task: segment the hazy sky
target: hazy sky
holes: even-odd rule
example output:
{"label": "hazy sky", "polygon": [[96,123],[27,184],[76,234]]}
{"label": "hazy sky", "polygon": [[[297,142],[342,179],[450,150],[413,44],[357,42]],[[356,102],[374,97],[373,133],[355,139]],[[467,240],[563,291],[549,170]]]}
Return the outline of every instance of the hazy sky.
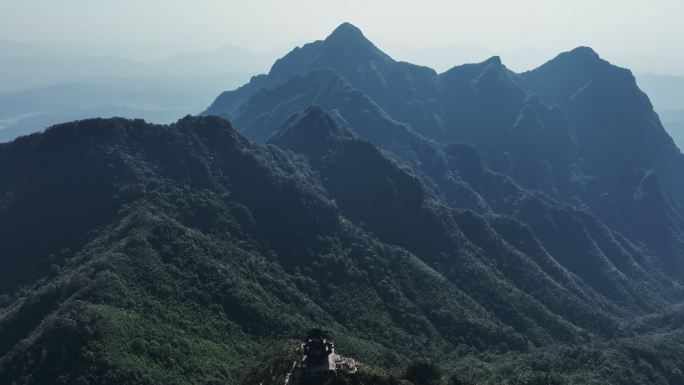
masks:
{"label": "hazy sky", "polygon": [[684,0],[411,0],[295,0],[45,0],[0,0],[0,39],[28,42],[78,42],[78,46],[93,50],[137,57],[151,57],[230,44],[256,51],[282,51],[309,41],[323,38],[338,24],[346,20],[356,25],[381,48],[396,58],[444,69],[452,64],[483,59],[498,53],[507,65],[516,70],[530,69],[560,52],[581,45],[589,45],[615,64],[632,67],[636,72],[668,72],[684,75]]}

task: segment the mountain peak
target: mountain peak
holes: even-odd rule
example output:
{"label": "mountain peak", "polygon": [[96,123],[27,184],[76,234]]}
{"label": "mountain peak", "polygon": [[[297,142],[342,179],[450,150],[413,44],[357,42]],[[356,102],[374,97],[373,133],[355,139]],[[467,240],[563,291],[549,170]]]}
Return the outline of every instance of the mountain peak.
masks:
{"label": "mountain peak", "polygon": [[590,58],[598,58],[599,56],[591,47],[585,46],[580,46],[568,52],[571,55],[576,56],[580,56]]}
{"label": "mountain peak", "polygon": [[290,118],[282,125],[280,130],[274,134],[268,139],[267,143],[283,148],[291,149],[296,152],[318,155],[320,155],[329,147],[330,143],[334,143],[341,139],[351,139],[353,136],[350,131],[345,128],[340,126],[329,114],[318,106],[312,105],[302,112],[294,115]]}
{"label": "mountain peak", "polygon": [[606,71],[612,71],[612,66],[601,58],[591,47],[581,46],[559,54],[542,65],[522,75],[525,80],[530,91],[537,94],[544,103],[561,104],[565,103],[578,91],[595,79],[601,79]]}
{"label": "mountain peak", "polygon": [[365,37],[360,29],[352,24],[347,22],[344,22],[337,27],[328,37],[326,40],[341,38],[365,38]]}
{"label": "mountain peak", "polygon": [[567,56],[579,59],[588,60],[596,60],[600,59],[599,55],[590,47],[581,46],[565,53]]}
{"label": "mountain peak", "polygon": [[560,54],[550,61],[552,63],[561,62],[570,63],[574,65],[579,64],[590,64],[595,63],[601,61],[600,57],[592,48],[585,46],[581,46],[566,52]]}
{"label": "mountain peak", "polygon": [[[383,52],[365,36],[361,30],[352,24],[348,23],[342,23],[324,40],[322,46],[327,55],[332,55],[328,60],[332,61],[325,66],[331,66],[339,70],[339,62],[349,61],[340,57],[348,54],[356,59],[352,61],[358,64],[370,61],[386,64],[395,61]],[[358,68],[353,68],[354,72]],[[352,75],[348,73],[346,75]]]}
{"label": "mountain peak", "polygon": [[502,65],[502,61],[500,57],[501,56],[493,56],[486,60],[481,64],[486,65],[492,64],[496,66],[500,66]]}
{"label": "mountain peak", "polygon": [[362,51],[366,54],[371,53],[374,57],[382,56],[384,60],[389,58],[372,43],[363,33],[359,28],[347,22],[346,22],[339,25],[324,41],[325,45],[328,49],[343,50],[355,50],[358,55],[363,56]]}
{"label": "mountain peak", "polygon": [[[375,71],[377,66],[390,65],[394,60],[376,47],[372,42],[368,40],[358,28],[348,23],[344,23],[339,26],[324,40],[319,40],[294,49],[289,53],[275,62],[271,69],[266,80],[267,84],[272,86],[284,83],[293,76],[302,75],[312,70],[327,69],[333,69],[352,83],[357,79],[360,83],[365,77],[360,75],[369,71]],[[258,87],[264,87],[263,83]]]}

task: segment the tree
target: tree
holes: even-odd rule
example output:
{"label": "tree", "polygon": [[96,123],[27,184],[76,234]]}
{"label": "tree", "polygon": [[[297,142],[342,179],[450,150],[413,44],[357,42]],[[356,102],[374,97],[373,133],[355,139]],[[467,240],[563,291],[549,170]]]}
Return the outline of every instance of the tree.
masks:
{"label": "tree", "polygon": [[410,363],[406,369],[405,378],[415,385],[436,385],[440,383],[441,379],[441,372],[438,366],[433,362],[425,360],[418,360]]}

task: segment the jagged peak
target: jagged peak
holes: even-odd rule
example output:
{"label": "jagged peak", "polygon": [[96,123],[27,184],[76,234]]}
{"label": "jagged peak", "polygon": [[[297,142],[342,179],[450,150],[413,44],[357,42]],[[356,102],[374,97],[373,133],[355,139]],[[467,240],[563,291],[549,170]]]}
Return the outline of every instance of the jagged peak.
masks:
{"label": "jagged peak", "polygon": [[490,65],[491,64],[497,66],[502,66],[502,61],[500,57],[501,56],[492,56],[480,64],[486,65]]}
{"label": "jagged peak", "polygon": [[503,64],[500,56],[493,56],[483,61],[475,63],[468,63],[457,65],[439,75],[440,76],[450,78],[448,77],[458,76],[466,74],[468,78],[474,77],[482,74],[482,70],[492,70],[497,73],[500,70],[505,70],[505,66]]}

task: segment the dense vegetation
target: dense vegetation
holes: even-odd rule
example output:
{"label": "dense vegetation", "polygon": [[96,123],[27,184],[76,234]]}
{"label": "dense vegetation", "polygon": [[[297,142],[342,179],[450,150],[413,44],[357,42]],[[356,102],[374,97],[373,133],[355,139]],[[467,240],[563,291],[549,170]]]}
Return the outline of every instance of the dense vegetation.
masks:
{"label": "dense vegetation", "polygon": [[[122,119],[85,121],[56,127],[1,147],[2,165],[32,160],[22,175],[3,168],[4,213],[60,200],[70,216],[24,211],[25,221],[43,220],[30,234],[41,242],[6,242],[5,262],[24,261],[32,250],[53,250],[48,258],[34,258],[2,273],[6,286],[0,318],[0,382],[21,384],[62,383],[236,383],[265,361],[264,356],[292,346],[302,331],[313,325],[325,325],[336,334],[339,349],[366,364],[391,370],[360,383],[397,379],[411,359],[433,360],[444,370],[444,382],[452,375],[479,383],[495,383],[505,378],[541,378],[552,371],[559,379],[588,376],[608,382],[648,375],[665,380],[682,368],[677,329],[672,315],[629,322],[621,309],[559,266],[545,268],[558,276],[552,279],[531,257],[513,248],[494,228],[498,227],[530,232],[516,222],[497,217],[488,220],[470,212],[455,211],[430,198],[418,181],[368,144],[346,136],[331,136],[334,153],[323,156],[326,166],[280,150],[250,144],[219,118],[186,118],[171,126],[156,126]],[[367,166],[363,185],[348,185],[351,191],[338,191],[344,181],[331,181],[346,162],[361,161]],[[289,128],[293,136],[312,119],[322,119],[317,126],[335,128],[333,120],[314,108]],[[616,353],[603,358],[617,369],[598,373],[591,368],[604,353],[603,343]],[[373,216],[386,216],[393,206],[404,208],[393,221],[373,221]],[[11,216],[2,215],[6,237],[13,234]],[[376,202],[375,210],[364,213],[353,206]],[[396,198],[382,194],[384,183],[392,183]],[[277,365],[289,365],[288,355],[276,353]],[[618,333],[626,342],[600,342]],[[79,179],[83,183],[65,186],[62,181]],[[488,251],[477,244],[490,244],[498,250]],[[74,191],[61,197],[59,186]],[[643,371],[630,365],[643,361]],[[667,350],[662,347],[665,339],[673,343]]]}
{"label": "dense vegetation", "polygon": [[[607,146],[612,163],[604,163],[586,137],[613,119],[615,105],[597,113],[589,102],[620,91],[628,102],[645,102],[626,76],[584,49],[560,57],[535,73],[519,75],[508,72],[498,59],[456,68],[438,77],[430,70],[392,61],[349,25],[343,25],[329,38],[294,51],[242,89],[222,95],[211,109],[222,107],[248,137],[268,144],[252,144],[220,117],[187,117],[167,126],[121,119],[94,119],[60,125],[0,147],[0,384],[282,384],[298,355],[298,338],[310,327],[324,327],[334,335],[338,351],[361,362],[358,374],[332,376],[327,384],[683,384],[684,348],[680,246],[682,230],[680,157],[675,156],[647,113],[637,108],[629,112],[642,120],[619,121],[632,132],[609,146],[600,132],[595,145]],[[556,87],[548,86],[569,60],[581,72]],[[598,74],[624,87],[594,82],[585,101],[575,87]],[[636,153],[633,139],[650,132]],[[631,164],[624,158],[629,151],[638,155]],[[440,85],[437,95],[426,84]]]}

